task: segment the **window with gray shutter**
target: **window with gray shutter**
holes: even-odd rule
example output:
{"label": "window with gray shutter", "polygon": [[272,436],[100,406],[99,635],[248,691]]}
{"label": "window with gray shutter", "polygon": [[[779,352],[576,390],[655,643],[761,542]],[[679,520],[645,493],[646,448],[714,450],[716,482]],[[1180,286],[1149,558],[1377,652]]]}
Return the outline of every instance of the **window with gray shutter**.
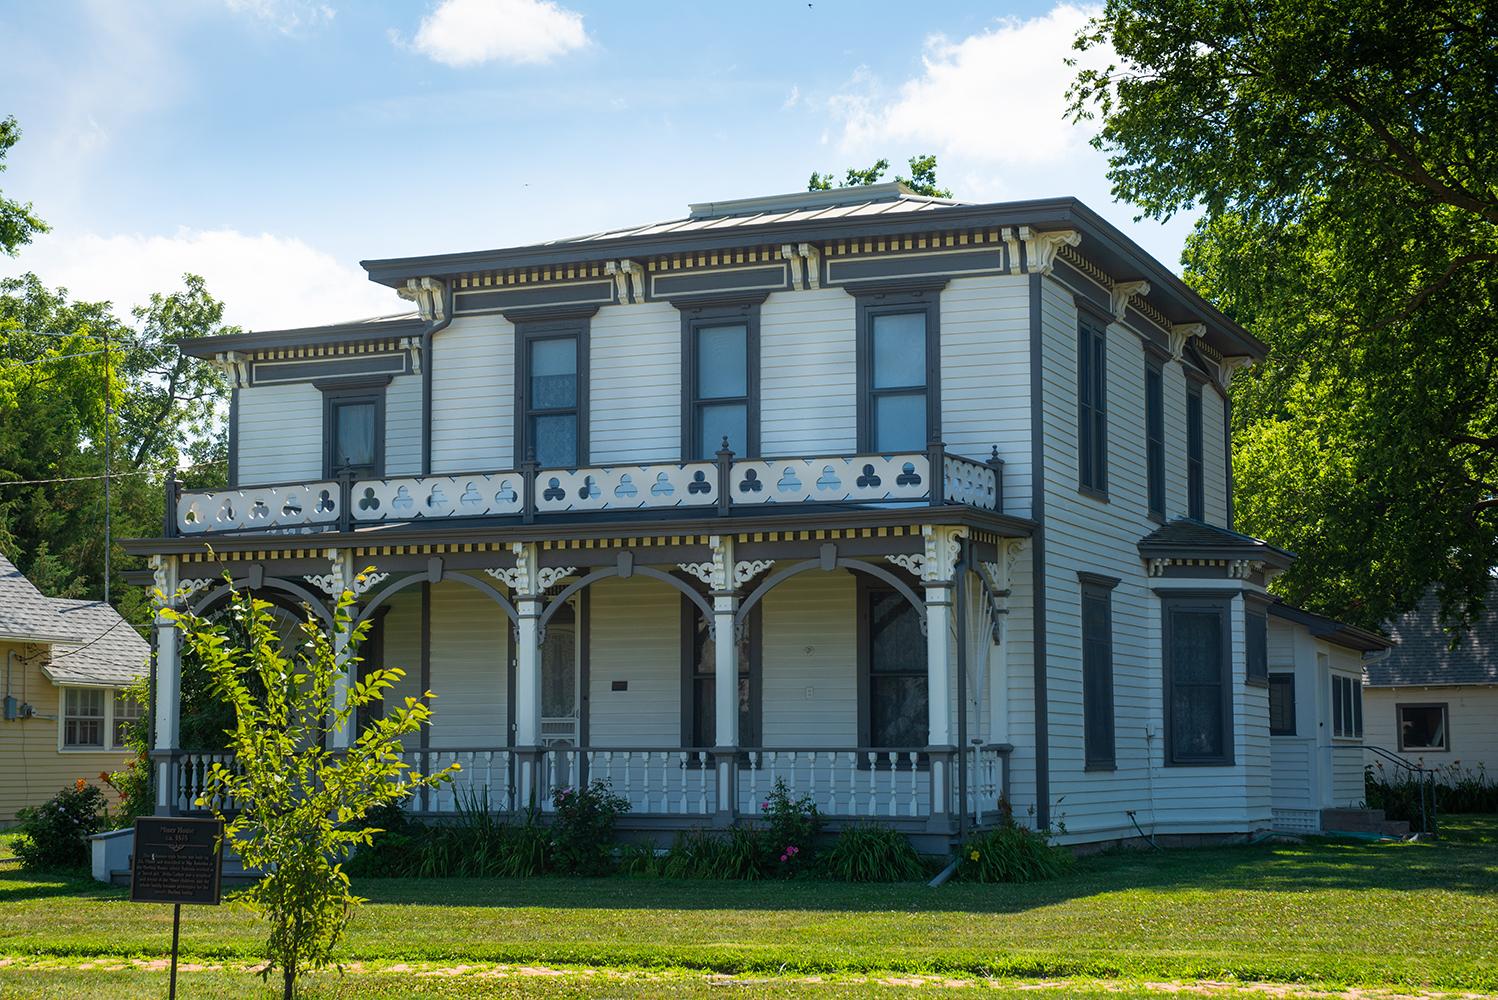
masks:
{"label": "window with gray shutter", "polygon": [[1232,764],[1232,726],[1229,642],[1231,611],[1227,598],[1164,598],[1163,605],[1166,695],[1166,763],[1179,766]]}
{"label": "window with gray shutter", "polygon": [[1111,587],[1105,584],[1084,582],[1081,590],[1084,733],[1084,757],[1087,768],[1112,768],[1116,763],[1111,620]]}

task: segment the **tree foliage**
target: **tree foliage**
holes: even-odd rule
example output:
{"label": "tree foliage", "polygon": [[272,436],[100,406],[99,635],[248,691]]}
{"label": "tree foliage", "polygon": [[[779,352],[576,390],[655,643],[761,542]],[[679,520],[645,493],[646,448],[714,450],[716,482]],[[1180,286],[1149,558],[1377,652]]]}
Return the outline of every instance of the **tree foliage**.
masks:
{"label": "tree foliage", "polygon": [[[353,623],[354,593],[345,589],[334,608],[334,633],[327,633],[310,611],[300,627],[297,647],[288,655],[270,605],[243,592],[231,595],[232,617],[243,643],[231,642],[225,625],[185,612],[165,612],[184,635],[185,646],[202,661],[219,696],[234,709],[228,748],[235,756],[232,769],[215,763],[199,802],[225,821],[225,838],[249,868],[265,874],[235,898],[269,922],[264,976],[280,969],[286,998],[291,999],[300,973],[328,966],[360,898],[353,895],[342,864],[356,847],[370,844],[378,830],[366,821],[371,810],[398,804],[415,791],[450,779],[457,765],[432,774],[415,773],[402,761],[403,740],[431,722],[430,692],[394,705],[384,699],[405,674],[400,668],[372,667],[339,698],[336,680],[345,672],[357,677],[358,647],[372,623]],[[347,750],[332,750],[334,733],[354,725],[362,710],[383,704],[383,712],[372,714]],[[336,636],[348,636],[348,644],[340,651]],[[232,816],[223,811],[226,801],[235,803]]]}
{"label": "tree foliage", "polygon": [[[48,231],[48,225],[34,214],[31,204],[7,199],[0,195],[0,251],[13,257],[21,246],[29,243],[34,235]],[[0,174],[6,169],[3,159],[22,135],[14,116],[0,120]]]}
{"label": "tree foliage", "polygon": [[[895,180],[904,184],[917,194],[939,198],[952,198],[950,190],[938,187],[936,180],[937,161],[934,153],[911,157],[908,162],[911,173],[909,179],[897,174]],[[844,180],[834,185],[834,176],[832,172],[824,174],[814,171],[809,178],[807,191],[830,190],[835,186],[842,188],[872,185],[879,182],[889,168],[889,160],[881,158],[868,168],[848,168],[845,173]]]}
{"label": "tree foliage", "polygon": [[1071,92],[1073,118],[1100,120],[1095,145],[1108,152],[1114,193],[1156,218],[1199,207],[1203,212],[1184,255],[1187,281],[1271,346],[1270,360],[1234,382],[1234,429],[1240,527],[1296,551],[1301,558],[1278,585],[1293,601],[1373,626],[1410,607],[1433,584],[1449,618],[1479,609],[1498,556],[1498,295],[1498,148],[1489,140],[1498,110],[1498,7],[1474,0],[1312,3],[1260,0],[1232,4],[1202,0],[1110,0],[1076,43],[1083,50],[1111,44],[1118,57],[1112,66],[1079,72]]}

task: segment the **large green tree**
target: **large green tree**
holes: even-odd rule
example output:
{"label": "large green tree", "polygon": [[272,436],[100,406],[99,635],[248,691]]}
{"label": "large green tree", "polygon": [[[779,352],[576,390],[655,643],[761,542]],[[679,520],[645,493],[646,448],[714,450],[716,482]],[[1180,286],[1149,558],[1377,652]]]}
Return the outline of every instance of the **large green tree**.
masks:
{"label": "large green tree", "polygon": [[[937,162],[934,153],[910,157],[908,163],[912,175],[908,178],[897,174],[895,180],[905,184],[916,194],[939,198],[952,198],[951,190],[938,187],[936,179]],[[867,168],[848,168],[842,181],[834,183],[834,174],[813,171],[808,182],[808,191],[871,185],[879,182],[889,168],[889,160],[882,158]]]}
{"label": "large green tree", "polygon": [[[0,193],[0,252],[14,256],[20,247],[30,242],[33,235],[47,231],[47,225],[33,213],[31,204],[7,199]],[[14,116],[0,120],[0,173],[5,171],[4,158],[22,135]]]}
{"label": "large green tree", "polygon": [[1109,0],[1076,44],[1080,50],[1112,46],[1112,66],[1079,72],[1071,92],[1073,118],[1099,121],[1095,144],[1108,153],[1113,191],[1155,218],[1201,210],[1183,260],[1188,281],[1273,347],[1269,360],[1233,384],[1239,527],[1297,551],[1301,559],[1278,585],[1294,601],[1371,626],[1386,621],[1435,585],[1447,616],[1464,617],[1479,608],[1498,556],[1498,146],[1491,140],[1498,115],[1498,7],[1480,0],[1294,0]]}

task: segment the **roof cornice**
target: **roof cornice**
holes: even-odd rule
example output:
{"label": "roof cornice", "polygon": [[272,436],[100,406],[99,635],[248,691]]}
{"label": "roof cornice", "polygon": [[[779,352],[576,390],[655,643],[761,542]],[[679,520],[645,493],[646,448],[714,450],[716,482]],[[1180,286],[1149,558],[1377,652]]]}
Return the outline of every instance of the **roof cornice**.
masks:
{"label": "roof cornice", "polygon": [[339,344],[346,344],[421,336],[428,326],[419,315],[403,319],[339,324],[315,327],[260,331],[189,339],[181,342],[182,353],[210,361],[223,353],[248,353],[279,348]]}

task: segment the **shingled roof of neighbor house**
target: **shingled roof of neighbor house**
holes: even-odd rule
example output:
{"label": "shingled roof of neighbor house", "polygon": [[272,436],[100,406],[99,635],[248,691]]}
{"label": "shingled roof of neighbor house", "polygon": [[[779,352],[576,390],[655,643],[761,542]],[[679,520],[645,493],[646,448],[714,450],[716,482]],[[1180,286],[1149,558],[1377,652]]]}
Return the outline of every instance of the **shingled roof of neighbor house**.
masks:
{"label": "shingled roof of neighbor house", "polygon": [[1485,610],[1470,629],[1453,631],[1441,627],[1439,616],[1439,603],[1434,592],[1428,592],[1414,610],[1390,623],[1389,631],[1398,644],[1388,657],[1365,667],[1366,683],[1372,687],[1389,687],[1463,685],[1498,685],[1498,583],[1490,587]]}
{"label": "shingled roof of neighbor house", "polygon": [[56,684],[117,687],[127,685],[146,671],[150,648],[145,639],[106,602],[45,597],[6,557],[0,555],[0,638],[53,646],[51,659],[42,670]]}

